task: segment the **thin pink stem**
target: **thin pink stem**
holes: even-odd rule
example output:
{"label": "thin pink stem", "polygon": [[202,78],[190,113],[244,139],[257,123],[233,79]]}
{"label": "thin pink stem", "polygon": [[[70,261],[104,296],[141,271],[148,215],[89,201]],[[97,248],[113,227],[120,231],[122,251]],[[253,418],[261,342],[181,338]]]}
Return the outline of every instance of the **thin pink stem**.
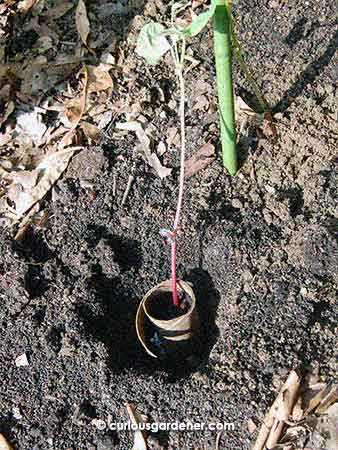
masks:
{"label": "thin pink stem", "polygon": [[[181,142],[180,168],[179,187],[179,191],[176,211],[173,230],[173,234],[171,248],[171,261],[172,283],[172,293],[173,303],[177,308],[179,305],[177,287],[176,269],[177,253],[177,242],[176,240],[180,222],[180,216],[182,207],[184,190],[185,164],[185,146],[186,142],[185,129],[185,88],[184,79],[182,71],[182,65],[177,71],[180,87],[180,108]],[[182,53],[184,56],[185,48],[185,43],[183,40],[183,46]]]}
{"label": "thin pink stem", "polygon": [[172,282],[172,293],[173,303],[177,308],[179,305],[178,295],[177,288],[176,267],[176,253],[177,255],[176,248],[176,236],[174,236],[174,237],[171,244],[171,262]]}

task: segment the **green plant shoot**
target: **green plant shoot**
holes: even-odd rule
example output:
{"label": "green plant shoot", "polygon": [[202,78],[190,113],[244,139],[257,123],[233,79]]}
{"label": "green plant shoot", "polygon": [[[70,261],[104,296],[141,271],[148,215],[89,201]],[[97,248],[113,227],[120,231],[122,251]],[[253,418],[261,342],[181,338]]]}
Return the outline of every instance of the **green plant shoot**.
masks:
{"label": "green plant shoot", "polygon": [[228,0],[215,0],[216,5],[214,15],[214,48],[218,94],[219,113],[223,163],[230,175],[235,175],[237,171],[236,134],[234,106],[234,101],[232,77],[232,60],[231,37],[231,14]]}
{"label": "green plant shoot", "polygon": [[[175,26],[166,30],[162,25],[152,23],[144,26],[140,34],[136,52],[151,64],[156,64],[169,49],[177,60],[177,42],[191,38],[199,34],[213,17],[214,47],[220,121],[220,128],[223,163],[230,175],[236,175],[237,169],[236,134],[232,72],[232,49],[237,58],[241,68],[247,80],[257,97],[261,107],[265,112],[268,108],[267,104],[248,68],[245,63],[243,53],[238,40],[235,25],[232,20],[229,0],[212,0],[209,9],[196,17],[190,25],[182,29]],[[182,2],[178,2],[173,5],[172,25],[175,21],[176,15],[186,7]],[[167,40],[166,36],[171,38],[171,46]]]}

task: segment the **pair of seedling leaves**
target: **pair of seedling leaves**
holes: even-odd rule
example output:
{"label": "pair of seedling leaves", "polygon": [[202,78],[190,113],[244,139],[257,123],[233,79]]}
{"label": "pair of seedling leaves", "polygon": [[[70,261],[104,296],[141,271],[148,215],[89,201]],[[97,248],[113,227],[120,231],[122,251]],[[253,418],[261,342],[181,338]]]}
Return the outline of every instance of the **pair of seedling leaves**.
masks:
{"label": "pair of seedling leaves", "polygon": [[[216,9],[216,0],[212,0],[209,9],[195,18],[190,25],[183,29],[181,29],[174,27],[166,29],[164,26],[158,23],[152,22],[144,26],[141,31],[138,39],[136,51],[138,55],[142,57],[151,65],[156,65],[166,53],[170,50],[171,46],[166,36],[170,36],[173,42],[193,37],[199,34],[213,16]],[[179,2],[173,5],[172,10],[172,16],[175,17],[177,12],[182,10],[185,8],[183,3]]]}

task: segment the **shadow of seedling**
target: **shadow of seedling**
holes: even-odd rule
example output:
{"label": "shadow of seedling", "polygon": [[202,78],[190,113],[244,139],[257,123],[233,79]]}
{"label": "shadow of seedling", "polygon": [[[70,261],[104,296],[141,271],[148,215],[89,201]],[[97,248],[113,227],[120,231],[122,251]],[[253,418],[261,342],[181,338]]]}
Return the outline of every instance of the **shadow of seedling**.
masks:
{"label": "shadow of seedling", "polygon": [[[137,304],[135,300],[135,274],[142,264],[142,256],[139,242],[111,234],[104,226],[89,225],[86,238],[89,249],[98,255],[98,263],[92,267],[91,276],[87,281],[88,298],[78,305],[77,311],[83,325],[84,332],[93,339],[103,343],[107,349],[109,367],[115,372],[130,366],[130,363],[140,351],[134,326]],[[109,273],[104,273],[105,266],[113,267],[119,266]],[[108,259],[109,263],[102,264]]]}
{"label": "shadow of seedling", "polygon": [[130,284],[126,285],[120,277],[109,278],[98,270],[88,281],[88,289],[90,293],[90,299],[78,305],[78,313],[84,328],[84,332],[94,339],[104,344],[108,352],[108,364],[111,371],[117,373],[129,369],[136,373],[149,374],[159,371],[167,373],[167,382],[171,383],[186,377],[200,365],[207,360],[218,335],[218,330],[215,324],[216,311],[219,301],[219,297],[207,272],[196,268],[185,278],[193,283],[198,302],[198,308],[202,323],[200,336],[192,342],[191,352],[186,360],[172,358],[167,360],[155,359],[147,355],[138,340],[135,329],[135,322],[136,312],[139,300],[134,287]]}
{"label": "shadow of seedling", "polygon": [[[286,111],[285,110],[290,106],[294,99],[300,96],[308,85],[312,84],[326,66],[328,66],[337,51],[338,43],[338,32],[337,30],[330,40],[326,49],[320,57],[309,64],[303,72],[297,77],[297,81],[288,88],[277,103],[272,109],[274,113]],[[288,36],[289,42],[292,36]]]}
{"label": "shadow of seedling", "polygon": [[134,325],[134,320],[136,313],[136,303],[134,300],[133,291],[123,286],[119,278],[110,278],[103,274],[96,273],[88,282],[88,289],[90,290],[92,301],[78,304],[78,314],[83,323],[84,331],[95,340],[103,343],[108,351],[108,364],[110,369],[114,372],[119,372],[131,366],[131,362],[134,361],[140,351]]}
{"label": "shadow of seedling", "polygon": [[219,335],[219,330],[215,322],[217,314],[217,311],[220,300],[220,296],[218,292],[215,288],[212,279],[207,271],[201,268],[197,268],[192,270],[186,275],[185,279],[193,284],[197,300],[197,306],[201,324],[199,347],[200,363],[206,362],[208,359],[211,351],[216,342]]}
{"label": "shadow of seedling", "polygon": [[87,235],[86,240],[90,249],[97,248],[100,243],[102,244],[102,250],[104,253],[104,246],[112,253],[114,261],[118,264],[120,271],[123,272],[132,269],[138,270],[142,264],[141,245],[135,240],[122,237],[111,234],[109,230],[105,227],[92,224],[87,227]]}
{"label": "shadow of seedling", "polygon": [[303,17],[298,20],[290,31],[285,40],[290,48],[294,47],[300,41],[308,39],[314,32],[317,28],[324,28],[333,27],[337,24],[333,21],[328,23],[326,22],[321,24],[318,20],[310,23],[307,18]]}

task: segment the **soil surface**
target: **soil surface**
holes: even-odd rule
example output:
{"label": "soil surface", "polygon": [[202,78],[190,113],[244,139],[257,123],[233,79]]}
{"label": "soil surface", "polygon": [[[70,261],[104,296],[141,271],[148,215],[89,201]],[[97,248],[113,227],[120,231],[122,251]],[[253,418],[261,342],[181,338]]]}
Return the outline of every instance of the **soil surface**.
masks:
{"label": "soil surface", "polygon": [[[50,223],[45,229],[30,228],[22,242],[14,242],[7,230],[0,231],[0,430],[16,449],[103,450],[131,448],[132,432],[99,430],[95,420],[127,421],[124,403],[130,401],[153,422],[234,422],[235,430],[222,433],[219,449],[249,450],[254,437],[247,429],[248,418],[258,424],[290,369],[300,366],[305,371],[316,365],[327,379],[337,379],[337,281],[338,277],[337,206],[337,169],[335,108],[337,104],[337,34],[332,14],[336,7],[336,1],[237,1],[233,12],[249,65],[276,115],[278,138],[274,143],[251,130],[240,146],[241,169],[233,179],[222,170],[221,157],[187,181],[182,227],[179,235],[178,276],[194,284],[204,331],[201,349],[188,359],[166,364],[147,357],[136,337],[134,322],[139,299],[154,285],[170,277],[170,251],[158,233],[161,228],[171,229],[176,206],[179,153],[174,144],[163,156],[164,165],[174,168],[170,176],[160,180],[140,158],[135,158],[136,136],[115,129],[115,122],[126,120],[124,114],[116,115],[101,145],[89,146],[75,156],[51,196],[47,196],[42,206],[50,212]],[[167,64],[149,68],[134,54],[135,40],[141,26],[151,19],[160,20],[170,12],[165,2],[151,0],[130,15],[108,17],[105,26],[119,38],[119,78],[111,101],[113,105],[129,95],[129,103],[141,106],[143,116],[155,127],[155,142],[167,142],[170,128],[177,127],[178,92],[174,74]],[[211,106],[216,102],[211,28],[206,29],[190,46],[190,55],[201,63],[187,73],[187,125],[189,157],[206,142],[212,142],[219,151],[217,110],[195,107],[197,94],[203,91]],[[217,431],[171,432],[154,433],[149,439],[149,449],[214,450]],[[253,94],[236,66],[234,72],[236,94],[255,107]],[[130,174],[135,179],[124,207],[119,206]],[[14,360],[25,352],[29,365],[17,368]],[[62,20],[73,24],[73,9]],[[114,197],[114,177],[117,188]]]}

